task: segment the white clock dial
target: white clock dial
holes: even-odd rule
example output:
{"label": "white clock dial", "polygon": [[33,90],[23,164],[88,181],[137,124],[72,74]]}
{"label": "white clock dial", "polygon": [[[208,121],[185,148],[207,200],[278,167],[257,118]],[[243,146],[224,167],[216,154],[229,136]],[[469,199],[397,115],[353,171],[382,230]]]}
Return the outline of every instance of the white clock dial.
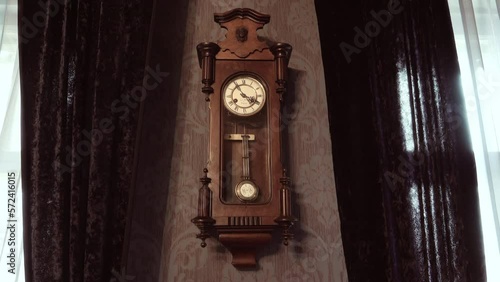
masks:
{"label": "white clock dial", "polygon": [[231,79],[225,86],[222,92],[224,105],[229,112],[239,116],[250,116],[259,112],[264,106],[266,99],[266,91],[262,83],[257,79],[251,76],[243,75]]}
{"label": "white clock dial", "polygon": [[258,188],[252,181],[248,180],[244,180],[237,185],[235,189],[236,194],[239,199],[243,201],[251,201],[256,199],[258,195],[259,191]]}

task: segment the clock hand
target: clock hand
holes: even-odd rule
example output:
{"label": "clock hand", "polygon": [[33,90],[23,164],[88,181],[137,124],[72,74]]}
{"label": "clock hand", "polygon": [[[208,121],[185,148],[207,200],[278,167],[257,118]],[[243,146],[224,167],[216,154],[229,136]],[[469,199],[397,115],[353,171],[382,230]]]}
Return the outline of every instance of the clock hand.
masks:
{"label": "clock hand", "polygon": [[246,98],[249,103],[253,103],[254,102],[254,98],[252,97],[250,97],[246,95],[242,92],[239,94],[244,98]]}
{"label": "clock hand", "polygon": [[254,102],[254,101],[253,97],[250,97],[245,94],[244,94],[239,85],[237,85],[236,88],[240,91],[240,95],[244,98],[245,98],[249,101],[248,102],[253,104]]}
{"label": "clock hand", "polygon": [[240,87],[240,85],[236,84],[236,83],[235,81],[236,87],[242,94],[243,92]]}

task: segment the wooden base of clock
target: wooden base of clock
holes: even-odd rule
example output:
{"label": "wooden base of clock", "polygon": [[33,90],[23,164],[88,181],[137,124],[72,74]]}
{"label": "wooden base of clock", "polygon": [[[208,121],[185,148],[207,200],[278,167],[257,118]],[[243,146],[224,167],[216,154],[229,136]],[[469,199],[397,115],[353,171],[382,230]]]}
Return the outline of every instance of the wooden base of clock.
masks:
{"label": "wooden base of clock", "polygon": [[272,227],[268,228],[268,229],[260,227],[257,229],[244,230],[231,228],[225,228],[218,228],[219,240],[232,254],[232,265],[238,268],[255,268],[257,265],[256,255],[258,250],[270,244],[272,240],[272,236],[274,228]]}

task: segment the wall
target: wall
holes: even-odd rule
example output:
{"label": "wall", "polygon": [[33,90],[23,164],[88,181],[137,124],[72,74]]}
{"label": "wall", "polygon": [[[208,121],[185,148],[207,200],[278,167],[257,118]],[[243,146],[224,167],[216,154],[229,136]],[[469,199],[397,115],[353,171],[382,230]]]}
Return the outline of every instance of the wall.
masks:
{"label": "wall", "polygon": [[[189,1],[179,97],[176,120],[173,157],[170,175],[161,264],[160,281],[291,281],[294,277],[301,281],[348,281],[343,255],[332,162],[323,71],[314,4],[313,0],[289,1],[244,1],[237,1]],[[287,114],[290,118],[288,133],[290,167],[295,200],[299,209],[300,223],[296,240],[286,247],[277,242],[263,253],[259,260],[259,271],[238,271],[230,264],[231,256],[217,241],[209,238],[207,247],[203,249],[199,246],[200,241],[194,237],[198,230],[189,220],[196,215],[197,191],[200,186],[198,179],[207,160],[208,122],[207,106],[201,93],[200,70],[197,60],[195,46],[202,41],[218,41],[224,38],[224,33],[213,20],[213,12],[224,12],[237,7],[247,7],[272,16],[270,23],[264,27],[260,34],[273,40],[290,43],[294,48],[290,62],[291,80],[295,80],[291,90],[295,97],[288,97]]]}

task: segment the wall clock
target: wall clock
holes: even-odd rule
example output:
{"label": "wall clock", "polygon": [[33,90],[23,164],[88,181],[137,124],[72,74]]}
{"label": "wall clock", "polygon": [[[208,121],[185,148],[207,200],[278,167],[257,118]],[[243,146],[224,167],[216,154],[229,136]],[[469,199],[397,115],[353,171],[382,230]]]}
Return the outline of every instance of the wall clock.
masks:
{"label": "wall clock", "polygon": [[227,30],[226,39],[218,43],[206,42],[198,44],[197,49],[200,66],[202,70],[202,92],[206,94],[206,99],[209,109],[210,129],[209,162],[204,171],[205,175],[200,179],[203,184],[199,191],[198,214],[192,221],[201,231],[196,237],[202,240],[201,246],[205,247],[207,237],[213,237],[220,241],[233,255],[232,264],[237,267],[249,267],[256,266],[256,253],[258,249],[270,243],[276,230],[280,231],[285,246],[293,236],[291,228],[297,219],[292,215],[290,181],[283,162],[281,109],[286,91],[287,70],[292,48],[288,43],[272,43],[257,36],[257,31],[270,21],[270,16],[249,9],[241,8],[214,15],[215,22]]}

